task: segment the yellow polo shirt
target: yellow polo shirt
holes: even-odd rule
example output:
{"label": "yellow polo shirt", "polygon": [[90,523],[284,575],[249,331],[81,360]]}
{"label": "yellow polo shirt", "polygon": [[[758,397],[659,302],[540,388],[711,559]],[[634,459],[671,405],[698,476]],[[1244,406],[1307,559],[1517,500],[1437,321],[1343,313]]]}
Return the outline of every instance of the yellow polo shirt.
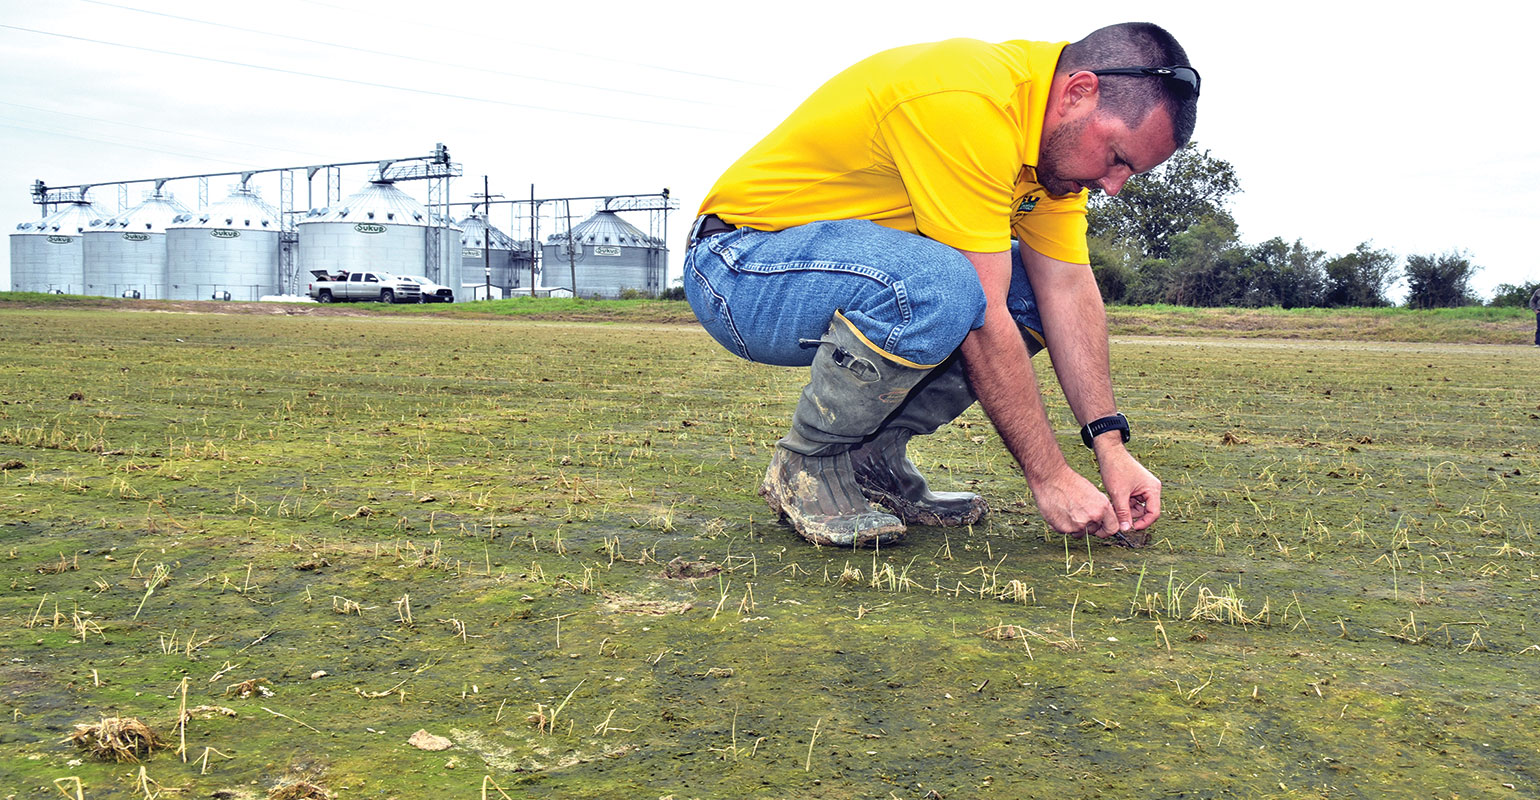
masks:
{"label": "yellow polo shirt", "polygon": [[1037,252],[1070,263],[1088,263],[1085,214],[1086,192],[1053,198],[1034,179],[1052,73],[1065,43],[1015,41],[993,44],[965,38],[898,48],[877,54],[842,72],[816,91],[790,117],[729,168],[709,193],[699,212],[715,214],[730,224],[773,231],[821,220],[862,219],[928,237],[964,251],[999,252],[1008,249],[1012,234]]}

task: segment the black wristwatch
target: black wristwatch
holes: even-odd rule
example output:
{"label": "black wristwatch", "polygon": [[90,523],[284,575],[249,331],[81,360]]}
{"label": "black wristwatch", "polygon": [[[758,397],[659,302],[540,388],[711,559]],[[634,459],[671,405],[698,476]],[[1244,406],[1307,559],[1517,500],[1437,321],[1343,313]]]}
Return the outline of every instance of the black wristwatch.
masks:
{"label": "black wristwatch", "polygon": [[1098,436],[1109,431],[1116,430],[1120,431],[1124,444],[1130,440],[1130,428],[1127,418],[1121,413],[1115,414],[1094,420],[1082,427],[1080,433],[1085,447],[1094,449],[1093,440]]}

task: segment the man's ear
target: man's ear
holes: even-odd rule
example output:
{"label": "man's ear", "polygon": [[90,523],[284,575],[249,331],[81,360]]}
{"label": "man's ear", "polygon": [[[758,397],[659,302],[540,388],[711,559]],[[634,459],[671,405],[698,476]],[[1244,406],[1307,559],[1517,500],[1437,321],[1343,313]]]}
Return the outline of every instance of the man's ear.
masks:
{"label": "man's ear", "polygon": [[1099,77],[1089,71],[1079,71],[1071,75],[1066,79],[1059,96],[1059,106],[1058,111],[1061,116],[1073,116],[1075,112],[1084,113],[1096,107],[1099,100]]}

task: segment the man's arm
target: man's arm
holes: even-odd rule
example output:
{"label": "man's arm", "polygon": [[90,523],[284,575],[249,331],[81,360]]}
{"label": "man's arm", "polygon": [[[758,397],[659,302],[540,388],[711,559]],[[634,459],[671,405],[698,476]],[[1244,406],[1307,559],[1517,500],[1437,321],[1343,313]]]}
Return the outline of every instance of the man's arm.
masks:
{"label": "man's arm", "polygon": [[[1117,412],[1111,381],[1105,309],[1090,266],[1055,260],[1022,246],[1022,259],[1033,286],[1053,367],[1073,413],[1082,425]],[[1120,434],[1112,430],[1093,439],[1094,450],[1104,485],[1123,530],[1144,530],[1160,516],[1160,481],[1127,452]]]}
{"label": "man's arm", "polygon": [[[1006,308],[1011,266],[1009,253],[964,252],[979,273],[987,302],[984,326],[969,333],[961,348],[975,393],[1010,450],[1019,462],[1045,521],[1056,531],[1074,536],[1090,533],[1107,538],[1120,530],[1147,528],[1159,515],[1159,482],[1129,455],[1116,434],[1099,436],[1095,443],[1103,478],[1112,500],[1068,466],[1053,434],[1017,323]],[[1036,292],[1051,356],[1073,411],[1083,422],[1115,412],[1108,366],[1105,315],[1089,266],[1054,261],[1023,247],[1023,257]],[[1130,514],[1131,497],[1139,514]]]}

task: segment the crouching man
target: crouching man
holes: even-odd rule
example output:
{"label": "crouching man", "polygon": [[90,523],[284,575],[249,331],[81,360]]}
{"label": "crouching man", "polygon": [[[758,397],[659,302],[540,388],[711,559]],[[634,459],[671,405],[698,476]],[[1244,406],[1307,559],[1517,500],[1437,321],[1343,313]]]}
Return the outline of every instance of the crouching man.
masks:
{"label": "crouching man", "polygon": [[[1136,538],[1160,516],[1160,482],[1124,449],[1130,427],[1113,400],[1104,307],[1088,262],[1085,214],[1088,189],[1115,195],[1132,175],[1155,168],[1191,138],[1200,81],[1179,43],[1155,24],[1131,23],[1099,29],[1077,43],[947,41],[885,50],[834,77],[725,172],[704,201],[692,232],[683,272],[687,298],[705,330],[732,353],[754,362],[812,368],[787,434],[779,441],[759,493],[809,542],[845,546],[888,544],[903,536],[906,524],[967,525],[988,510],[976,494],[933,491],[905,454],[911,437],[935,432],[978,400],[1019,464],[1045,523],[1063,535]],[[1098,466],[1105,493],[1069,467],[1051,430],[1029,358],[1045,345]]]}

